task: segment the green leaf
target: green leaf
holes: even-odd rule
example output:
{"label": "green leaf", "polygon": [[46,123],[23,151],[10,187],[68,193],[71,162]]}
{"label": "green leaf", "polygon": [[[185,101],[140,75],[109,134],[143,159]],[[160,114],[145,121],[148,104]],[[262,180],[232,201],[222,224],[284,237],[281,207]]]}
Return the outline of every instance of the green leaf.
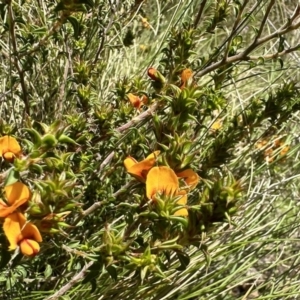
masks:
{"label": "green leaf", "polygon": [[190,262],[190,258],[186,253],[177,251],[177,256],[179,260],[181,265],[176,269],[179,271],[184,271],[186,269]]}
{"label": "green leaf", "polygon": [[62,143],[67,143],[75,145],[80,145],[78,144],[71,138],[64,134],[62,134],[58,139],[59,142]]}
{"label": "green leaf", "polygon": [[6,290],[8,291],[12,290],[17,281],[16,280],[14,277],[9,277],[8,279],[7,277],[6,286]]}
{"label": "green leaf", "polygon": [[45,278],[46,278],[50,277],[52,273],[52,269],[50,265],[48,264],[47,263],[44,273]]}
{"label": "green leaf", "polygon": [[149,266],[145,266],[145,267],[141,269],[141,274],[140,272],[141,280],[143,282],[145,278],[149,268]]}
{"label": "green leaf", "polygon": [[92,284],[91,282],[98,276],[99,276],[99,273],[101,273],[102,267],[103,266],[102,263],[98,262],[96,262],[89,268],[87,276],[84,278],[82,282],[83,284],[88,283],[88,282]]}
{"label": "green leaf", "polygon": [[106,268],[106,269],[109,274],[113,280],[117,281],[118,274],[117,273],[117,269],[112,265],[111,265]]}
{"label": "green leaf", "polygon": [[73,28],[74,32],[74,38],[77,39],[79,38],[80,32],[80,25],[78,21],[75,17],[69,16],[67,19],[71,24]]}
{"label": "green leaf", "polygon": [[90,7],[90,8],[94,7],[95,4],[94,4],[93,0],[82,0],[78,2],[81,4],[85,4],[85,5]]}
{"label": "green leaf", "polygon": [[20,175],[18,171],[16,171],[13,167],[9,172],[7,177],[6,178],[4,186],[5,184],[5,186],[10,185],[18,181],[19,181]]}

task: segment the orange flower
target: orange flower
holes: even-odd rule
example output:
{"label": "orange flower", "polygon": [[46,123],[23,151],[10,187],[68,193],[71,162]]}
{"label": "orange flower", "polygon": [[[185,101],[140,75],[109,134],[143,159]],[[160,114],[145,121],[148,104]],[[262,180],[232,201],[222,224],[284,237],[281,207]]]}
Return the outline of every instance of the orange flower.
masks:
{"label": "orange flower", "polygon": [[42,242],[42,238],[40,233],[37,227],[32,223],[27,221],[25,217],[22,213],[15,212],[6,217],[3,225],[3,229],[6,236],[10,244],[9,250],[15,250],[19,246],[22,253],[27,256],[33,256],[37,254],[40,250],[40,245],[37,243]]}
{"label": "orange flower", "polygon": [[188,68],[189,69],[184,69],[181,74],[181,82],[180,89],[184,89],[182,88],[186,87],[187,83],[188,83],[189,79],[193,77],[193,72],[192,70]]}
{"label": "orange flower", "polygon": [[281,144],[282,149],[281,147],[280,155],[283,156],[285,156],[289,150],[290,149],[289,145],[286,145],[282,146]]}
{"label": "orange flower", "polygon": [[158,79],[157,70],[155,68],[151,67],[147,70],[148,77],[149,76],[152,80],[157,81]]}
{"label": "orange flower", "polygon": [[6,160],[12,163],[15,157],[19,157],[21,154],[21,148],[19,144],[15,138],[8,136],[4,136],[0,138],[0,156],[1,156]]}
{"label": "orange flower", "polygon": [[151,67],[147,70],[147,74],[153,81],[160,82],[162,84],[166,82],[166,80],[164,76],[156,69],[152,67]]}
{"label": "orange flower", "polygon": [[176,173],[177,177],[182,178],[189,187],[189,188],[194,189],[197,185],[199,181],[200,178],[196,172],[195,172],[191,169],[186,169],[186,170],[179,172]]}
{"label": "orange flower", "polygon": [[157,156],[159,155],[160,151],[155,151],[144,159],[143,161],[139,162],[136,161],[133,157],[129,156],[124,160],[124,165],[128,173],[133,176],[137,179],[142,182],[145,182],[148,173],[151,168],[155,165]]}
{"label": "orange flower", "polygon": [[[162,166],[160,167],[153,167],[149,172],[147,176],[146,185],[146,195],[148,199],[153,199],[155,202],[156,193],[160,193],[166,196],[173,197],[180,197],[176,204],[186,205],[187,201],[187,195],[185,190],[179,191],[179,183],[178,178],[174,171],[170,168],[166,166]],[[174,213],[175,216],[187,216],[188,212],[186,208],[181,208]]]}
{"label": "orange flower", "polygon": [[0,217],[3,218],[7,217],[8,215],[12,213],[19,207],[29,200],[31,196],[31,192],[27,186],[20,182],[16,182],[13,184],[9,185],[4,188],[5,194],[7,200],[7,204],[2,200],[0,200]]}
{"label": "orange flower", "polygon": [[134,107],[139,110],[142,106],[143,105],[147,103],[148,98],[145,96],[143,95],[140,99],[140,97],[135,95],[131,93],[130,93],[128,94],[127,95],[127,96],[130,102],[133,106]]}

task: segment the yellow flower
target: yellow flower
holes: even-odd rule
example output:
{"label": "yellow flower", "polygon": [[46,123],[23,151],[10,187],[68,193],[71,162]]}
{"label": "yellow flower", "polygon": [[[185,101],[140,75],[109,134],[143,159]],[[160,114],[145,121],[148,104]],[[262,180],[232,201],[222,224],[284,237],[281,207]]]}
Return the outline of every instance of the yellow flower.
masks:
{"label": "yellow flower", "polygon": [[221,129],[223,124],[222,125],[222,120],[219,118],[211,125],[210,130],[213,132],[215,132]]}
{"label": "yellow flower", "polygon": [[148,29],[150,28],[150,25],[147,19],[148,18],[142,18],[144,17],[141,18],[142,24],[143,26]]}
{"label": "yellow flower", "polygon": [[[147,176],[146,183],[146,194],[147,198],[155,201],[156,194],[159,193],[171,197],[181,197],[176,203],[180,205],[186,205],[187,201],[187,195],[185,190],[179,191],[179,181],[177,176],[174,171],[170,168],[166,166],[162,166],[160,167],[153,167],[149,172]],[[188,216],[188,212],[186,208],[181,208],[174,213],[175,216]]]}
{"label": "yellow flower", "polygon": [[4,136],[0,138],[0,156],[1,156],[6,160],[12,163],[15,157],[19,157],[21,154],[21,148],[19,144],[15,138],[8,136]]}
{"label": "yellow flower", "polygon": [[7,203],[6,203],[2,200],[0,200],[0,217],[3,218],[7,217],[8,215],[12,213],[19,207],[25,203],[29,200],[31,196],[31,192],[27,186],[20,182],[16,182],[13,184],[9,185],[4,188],[5,195],[6,197]]}
{"label": "yellow flower", "polygon": [[143,161],[139,162],[136,161],[133,157],[129,156],[124,160],[124,165],[128,173],[133,176],[137,179],[142,182],[145,182],[148,173],[151,168],[155,165],[157,156],[159,155],[160,151],[155,151],[144,159]]}
{"label": "yellow flower", "polygon": [[42,238],[40,233],[37,227],[32,223],[27,221],[25,217],[22,213],[16,212],[6,217],[3,225],[3,229],[6,236],[10,244],[9,250],[15,250],[19,246],[22,253],[27,256],[33,256],[37,254],[40,250],[40,245],[37,243],[42,242]]}

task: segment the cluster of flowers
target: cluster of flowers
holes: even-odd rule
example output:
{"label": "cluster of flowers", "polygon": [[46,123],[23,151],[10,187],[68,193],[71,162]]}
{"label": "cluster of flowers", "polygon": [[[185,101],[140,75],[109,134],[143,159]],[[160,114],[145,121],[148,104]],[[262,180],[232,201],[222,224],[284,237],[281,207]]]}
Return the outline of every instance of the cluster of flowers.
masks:
{"label": "cluster of flowers", "polygon": [[[168,199],[176,199],[176,204],[182,208],[178,207],[173,215],[178,216],[188,216],[188,211],[186,207],[184,207],[187,203],[187,192],[192,189],[195,188],[199,181],[199,176],[191,169],[187,169],[183,171],[174,173],[174,170],[167,166],[156,166],[157,162],[157,158],[161,151],[155,151],[143,160],[138,163],[131,155],[124,160],[124,165],[128,173],[140,181],[146,184],[146,194],[147,198],[155,203],[159,198]],[[180,187],[180,179],[183,179],[183,183]]]}
{"label": "cluster of flowers", "polygon": [[[15,250],[19,246],[21,251],[24,255],[33,256],[39,252],[40,248],[39,242],[42,242],[42,237],[37,227],[33,223],[28,221],[25,216],[24,213],[27,207],[27,203],[31,197],[31,193],[28,187],[20,181],[4,187],[4,192],[5,200],[0,200],[0,218],[4,219],[3,224],[3,230],[10,244],[9,250]],[[22,154],[21,148],[16,139],[9,136],[4,136],[0,138],[0,154],[5,161],[13,162],[16,157],[20,157]]]}
{"label": "cluster of flowers", "polygon": [[[132,106],[138,110],[140,110],[143,106],[148,104],[149,100],[147,96],[143,94],[142,96],[139,96],[132,93],[129,93],[126,95],[128,99]],[[181,74],[180,77],[180,89],[183,89],[188,85],[189,81],[193,81],[193,71],[190,69],[184,69]],[[147,72],[148,75],[154,82],[163,83],[165,82],[165,78],[163,76],[159,71],[154,68],[150,67]],[[192,84],[195,85],[195,83]]]}
{"label": "cluster of flowers", "polygon": [[278,159],[284,157],[287,153],[289,151],[290,147],[284,140],[280,138],[275,136],[273,142],[270,138],[268,139],[260,139],[256,144],[256,148],[263,151],[263,155],[266,162],[271,163],[275,160],[273,159]]}

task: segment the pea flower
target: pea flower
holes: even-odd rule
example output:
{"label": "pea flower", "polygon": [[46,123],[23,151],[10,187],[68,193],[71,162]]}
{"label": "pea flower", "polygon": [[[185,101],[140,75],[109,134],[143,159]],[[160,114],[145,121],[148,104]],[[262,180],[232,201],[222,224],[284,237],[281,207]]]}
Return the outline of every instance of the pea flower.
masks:
{"label": "pea flower", "polygon": [[189,79],[193,77],[193,71],[190,69],[188,68],[183,70],[180,77],[181,77],[181,82],[180,89],[182,89],[186,87],[189,80]]}
{"label": "pea flower", "polygon": [[12,163],[15,157],[19,157],[21,154],[21,148],[19,144],[15,138],[6,135],[0,138],[0,156],[1,156],[6,160]]}
{"label": "pea flower", "polygon": [[166,80],[164,76],[156,69],[152,67],[150,67],[147,71],[147,75],[154,81],[162,83],[162,84],[166,82]]}
{"label": "pea flower", "polygon": [[194,189],[198,183],[199,182],[199,178],[198,174],[191,169],[187,169],[180,172],[176,172],[177,177],[182,178],[184,178],[183,179],[188,187],[191,189]]}
{"label": "pea flower", "polygon": [[6,197],[7,203],[0,199],[0,218],[4,218],[15,211],[16,209],[25,203],[29,200],[31,196],[31,192],[27,186],[20,182],[16,182],[12,184],[4,187],[4,193]]}
{"label": "pea flower", "polygon": [[3,229],[6,236],[10,244],[9,250],[15,250],[19,246],[22,253],[27,256],[34,256],[40,251],[40,247],[39,242],[42,242],[42,238],[40,233],[38,229],[32,222],[28,222],[23,214],[18,212],[15,212],[6,217],[3,225]]}
{"label": "pea flower", "polygon": [[[147,198],[155,201],[157,193],[159,193],[165,196],[174,197],[180,197],[176,204],[181,205],[186,205],[187,201],[187,195],[185,190],[179,190],[179,181],[177,176],[175,172],[170,168],[166,166],[161,166],[159,167],[153,167],[149,172],[147,176],[146,183],[146,194]],[[174,213],[175,216],[188,216],[188,212],[186,208],[181,208]]]}
{"label": "pea flower", "polygon": [[141,162],[137,162],[133,157],[129,156],[124,160],[124,165],[128,173],[137,179],[142,182],[145,182],[146,180],[147,175],[150,169],[155,165],[157,156],[159,155],[160,151],[154,151],[153,153],[148,156],[143,160]]}
{"label": "pea flower", "polygon": [[211,132],[215,132],[219,131],[222,127],[222,121],[220,118],[218,119],[212,124],[210,128]]}
{"label": "pea flower", "polygon": [[135,95],[131,93],[127,94],[127,96],[129,100],[133,107],[134,107],[139,110],[140,110],[140,109],[144,104],[148,104],[147,103],[148,98],[144,95],[140,98],[140,97]]}

